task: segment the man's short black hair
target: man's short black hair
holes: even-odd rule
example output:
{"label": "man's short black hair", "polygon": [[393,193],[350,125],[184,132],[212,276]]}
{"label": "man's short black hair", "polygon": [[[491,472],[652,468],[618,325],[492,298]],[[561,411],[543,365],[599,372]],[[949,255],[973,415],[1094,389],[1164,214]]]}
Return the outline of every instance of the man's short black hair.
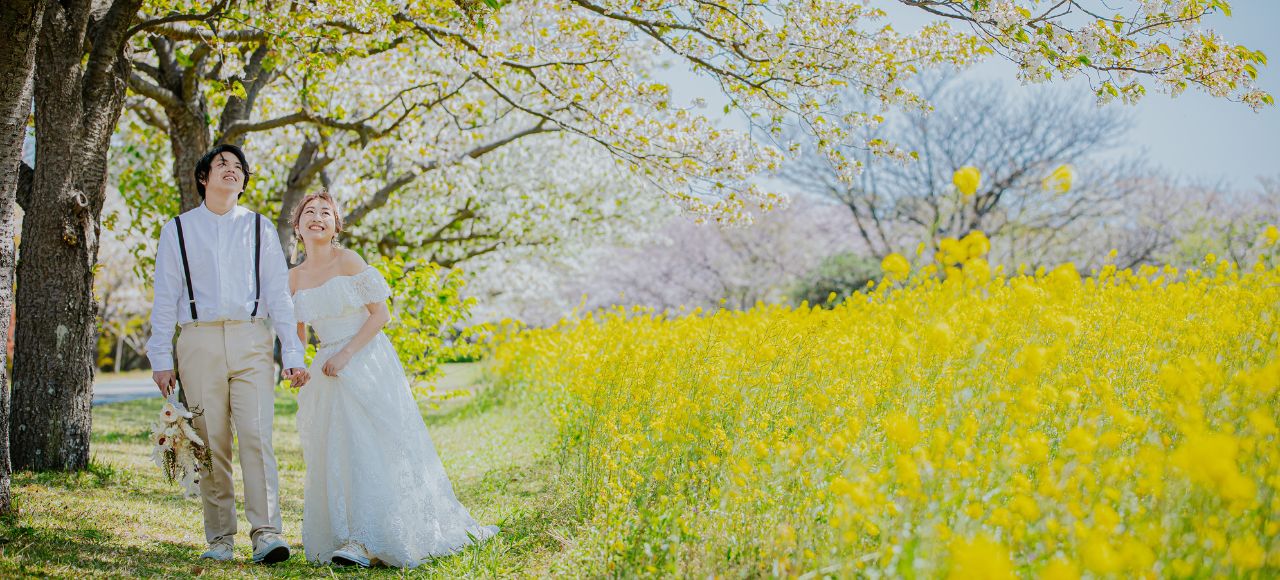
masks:
{"label": "man's short black hair", "polygon": [[[199,160],[195,168],[196,188],[202,201],[206,195],[204,182],[208,179],[213,160],[220,154],[228,151],[237,157],[243,169],[244,176],[243,185],[246,189],[249,178],[252,174],[244,153],[239,147],[231,144],[221,144],[214,147]],[[243,195],[243,188],[239,195]]]}

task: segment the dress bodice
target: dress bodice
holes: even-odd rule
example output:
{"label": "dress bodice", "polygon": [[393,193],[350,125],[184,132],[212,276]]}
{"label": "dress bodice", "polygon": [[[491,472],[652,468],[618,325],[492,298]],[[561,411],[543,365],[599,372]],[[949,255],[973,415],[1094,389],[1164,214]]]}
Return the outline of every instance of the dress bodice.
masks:
{"label": "dress bodice", "polygon": [[355,335],[369,315],[366,305],[386,301],[392,292],[380,273],[371,266],[357,274],[348,276],[336,276],[316,287],[300,291],[294,295],[294,309],[297,320],[311,325],[321,342],[325,345],[343,341]]}

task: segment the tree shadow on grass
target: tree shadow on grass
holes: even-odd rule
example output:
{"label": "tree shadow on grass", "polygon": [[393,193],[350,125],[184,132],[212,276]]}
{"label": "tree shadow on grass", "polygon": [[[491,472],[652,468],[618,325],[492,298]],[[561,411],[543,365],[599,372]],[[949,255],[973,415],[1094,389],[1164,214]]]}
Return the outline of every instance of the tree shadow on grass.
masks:
{"label": "tree shadow on grass", "polygon": [[15,488],[33,484],[51,488],[67,490],[76,490],[88,487],[101,488],[116,485],[127,485],[132,483],[135,475],[132,470],[100,461],[95,456],[84,470],[67,472],[59,471],[43,471],[39,472],[21,471],[13,474],[12,484]]}
{"label": "tree shadow on grass", "polygon": [[[60,527],[36,527],[22,524],[12,518],[0,522],[0,577],[77,577],[98,576],[121,577],[187,577],[199,575],[238,576],[312,577],[331,574],[348,575],[400,576],[404,571],[387,568],[364,570],[313,565],[307,562],[301,546],[295,546],[294,556],[287,562],[267,568],[249,563],[248,547],[238,546],[235,560],[231,562],[214,562],[196,559],[201,547],[165,540],[129,538],[107,531],[87,519],[66,522]],[[548,532],[552,526],[565,524],[573,515],[567,502],[521,504],[501,522],[502,530],[499,536],[480,545],[465,548],[460,553],[427,561],[415,572],[449,577],[468,576],[505,576],[519,573],[527,560],[540,553],[559,551],[562,546],[557,536]]]}
{"label": "tree shadow on grass", "polygon": [[7,541],[0,549],[0,577],[50,576],[73,577],[92,575],[121,576],[187,576],[201,573],[204,566],[193,558],[193,548],[188,545],[167,541],[152,541],[141,544],[132,544],[116,534],[106,531],[87,520],[64,522],[65,527],[36,527],[22,524],[13,518],[0,520],[0,533]]}
{"label": "tree shadow on grass", "polygon": [[[16,518],[0,519],[0,578],[53,577],[188,577],[206,575],[219,577],[234,576],[308,578],[345,572],[342,568],[314,565],[307,562],[301,546],[293,546],[293,555],[288,561],[270,567],[251,563],[249,547],[238,544],[234,560],[227,562],[217,562],[197,558],[204,547],[164,540],[129,538],[103,530],[90,521],[67,522],[61,527],[36,527],[19,523]],[[375,575],[400,575],[398,570],[383,569],[366,571]]]}

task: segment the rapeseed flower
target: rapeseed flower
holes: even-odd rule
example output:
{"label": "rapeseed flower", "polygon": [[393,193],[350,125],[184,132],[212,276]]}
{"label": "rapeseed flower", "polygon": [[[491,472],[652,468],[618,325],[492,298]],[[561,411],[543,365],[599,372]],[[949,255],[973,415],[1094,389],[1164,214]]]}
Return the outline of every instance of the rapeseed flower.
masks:
{"label": "rapeseed flower", "polygon": [[953,183],[959,192],[966,197],[973,196],[979,188],[981,183],[981,173],[976,167],[970,166],[964,166],[954,172],[953,177]]}
{"label": "rapeseed flower", "polygon": [[761,305],[746,311],[688,312],[679,316],[623,308],[584,314],[545,329],[508,328],[495,341],[492,369],[502,382],[527,390],[558,431],[557,455],[584,523],[550,572],[575,575],[781,576],[785,575],[1026,577],[1275,576],[1280,572],[1280,513],[1275,511],[1280,459],[1280,332],[1280,270],[1272,264],[1240,271],[1220,257],[1209,270],[1184,272],[1170,267],[1081,272],[1070,263],[1005,274],[984,265],[990,242],[971,234],[939,241],[935,263],[912,269],[887,258],[882,265],[895,284],[878,284],[861,297],[824,309]]}

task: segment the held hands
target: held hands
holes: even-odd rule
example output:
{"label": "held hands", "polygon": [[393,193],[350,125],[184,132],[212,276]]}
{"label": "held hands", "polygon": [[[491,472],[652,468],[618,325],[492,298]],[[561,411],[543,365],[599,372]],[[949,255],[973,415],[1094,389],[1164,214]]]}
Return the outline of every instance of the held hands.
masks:
{"label": "held hands", "polygon": [[171,395],[176,385],[176,373],[172,370],[167,370],[163,371],[153,371],[153,380],[159,389],[162,395],[167,398]]}
{"label": "held hands", "polygon": [[309,372],[303,368],[291,368],[289,369],[285,369],[282,373],[283,378],[290,381],[290,386],[294,388],[302,388],[309,380]]}
{"label": "held hands", "polygon": [[346,367],[353,355],[345,350],[347,349],[342,349],[329,358],[322,367],[322,372],[326,375],[332,377],[337,377],[339,372]]}

